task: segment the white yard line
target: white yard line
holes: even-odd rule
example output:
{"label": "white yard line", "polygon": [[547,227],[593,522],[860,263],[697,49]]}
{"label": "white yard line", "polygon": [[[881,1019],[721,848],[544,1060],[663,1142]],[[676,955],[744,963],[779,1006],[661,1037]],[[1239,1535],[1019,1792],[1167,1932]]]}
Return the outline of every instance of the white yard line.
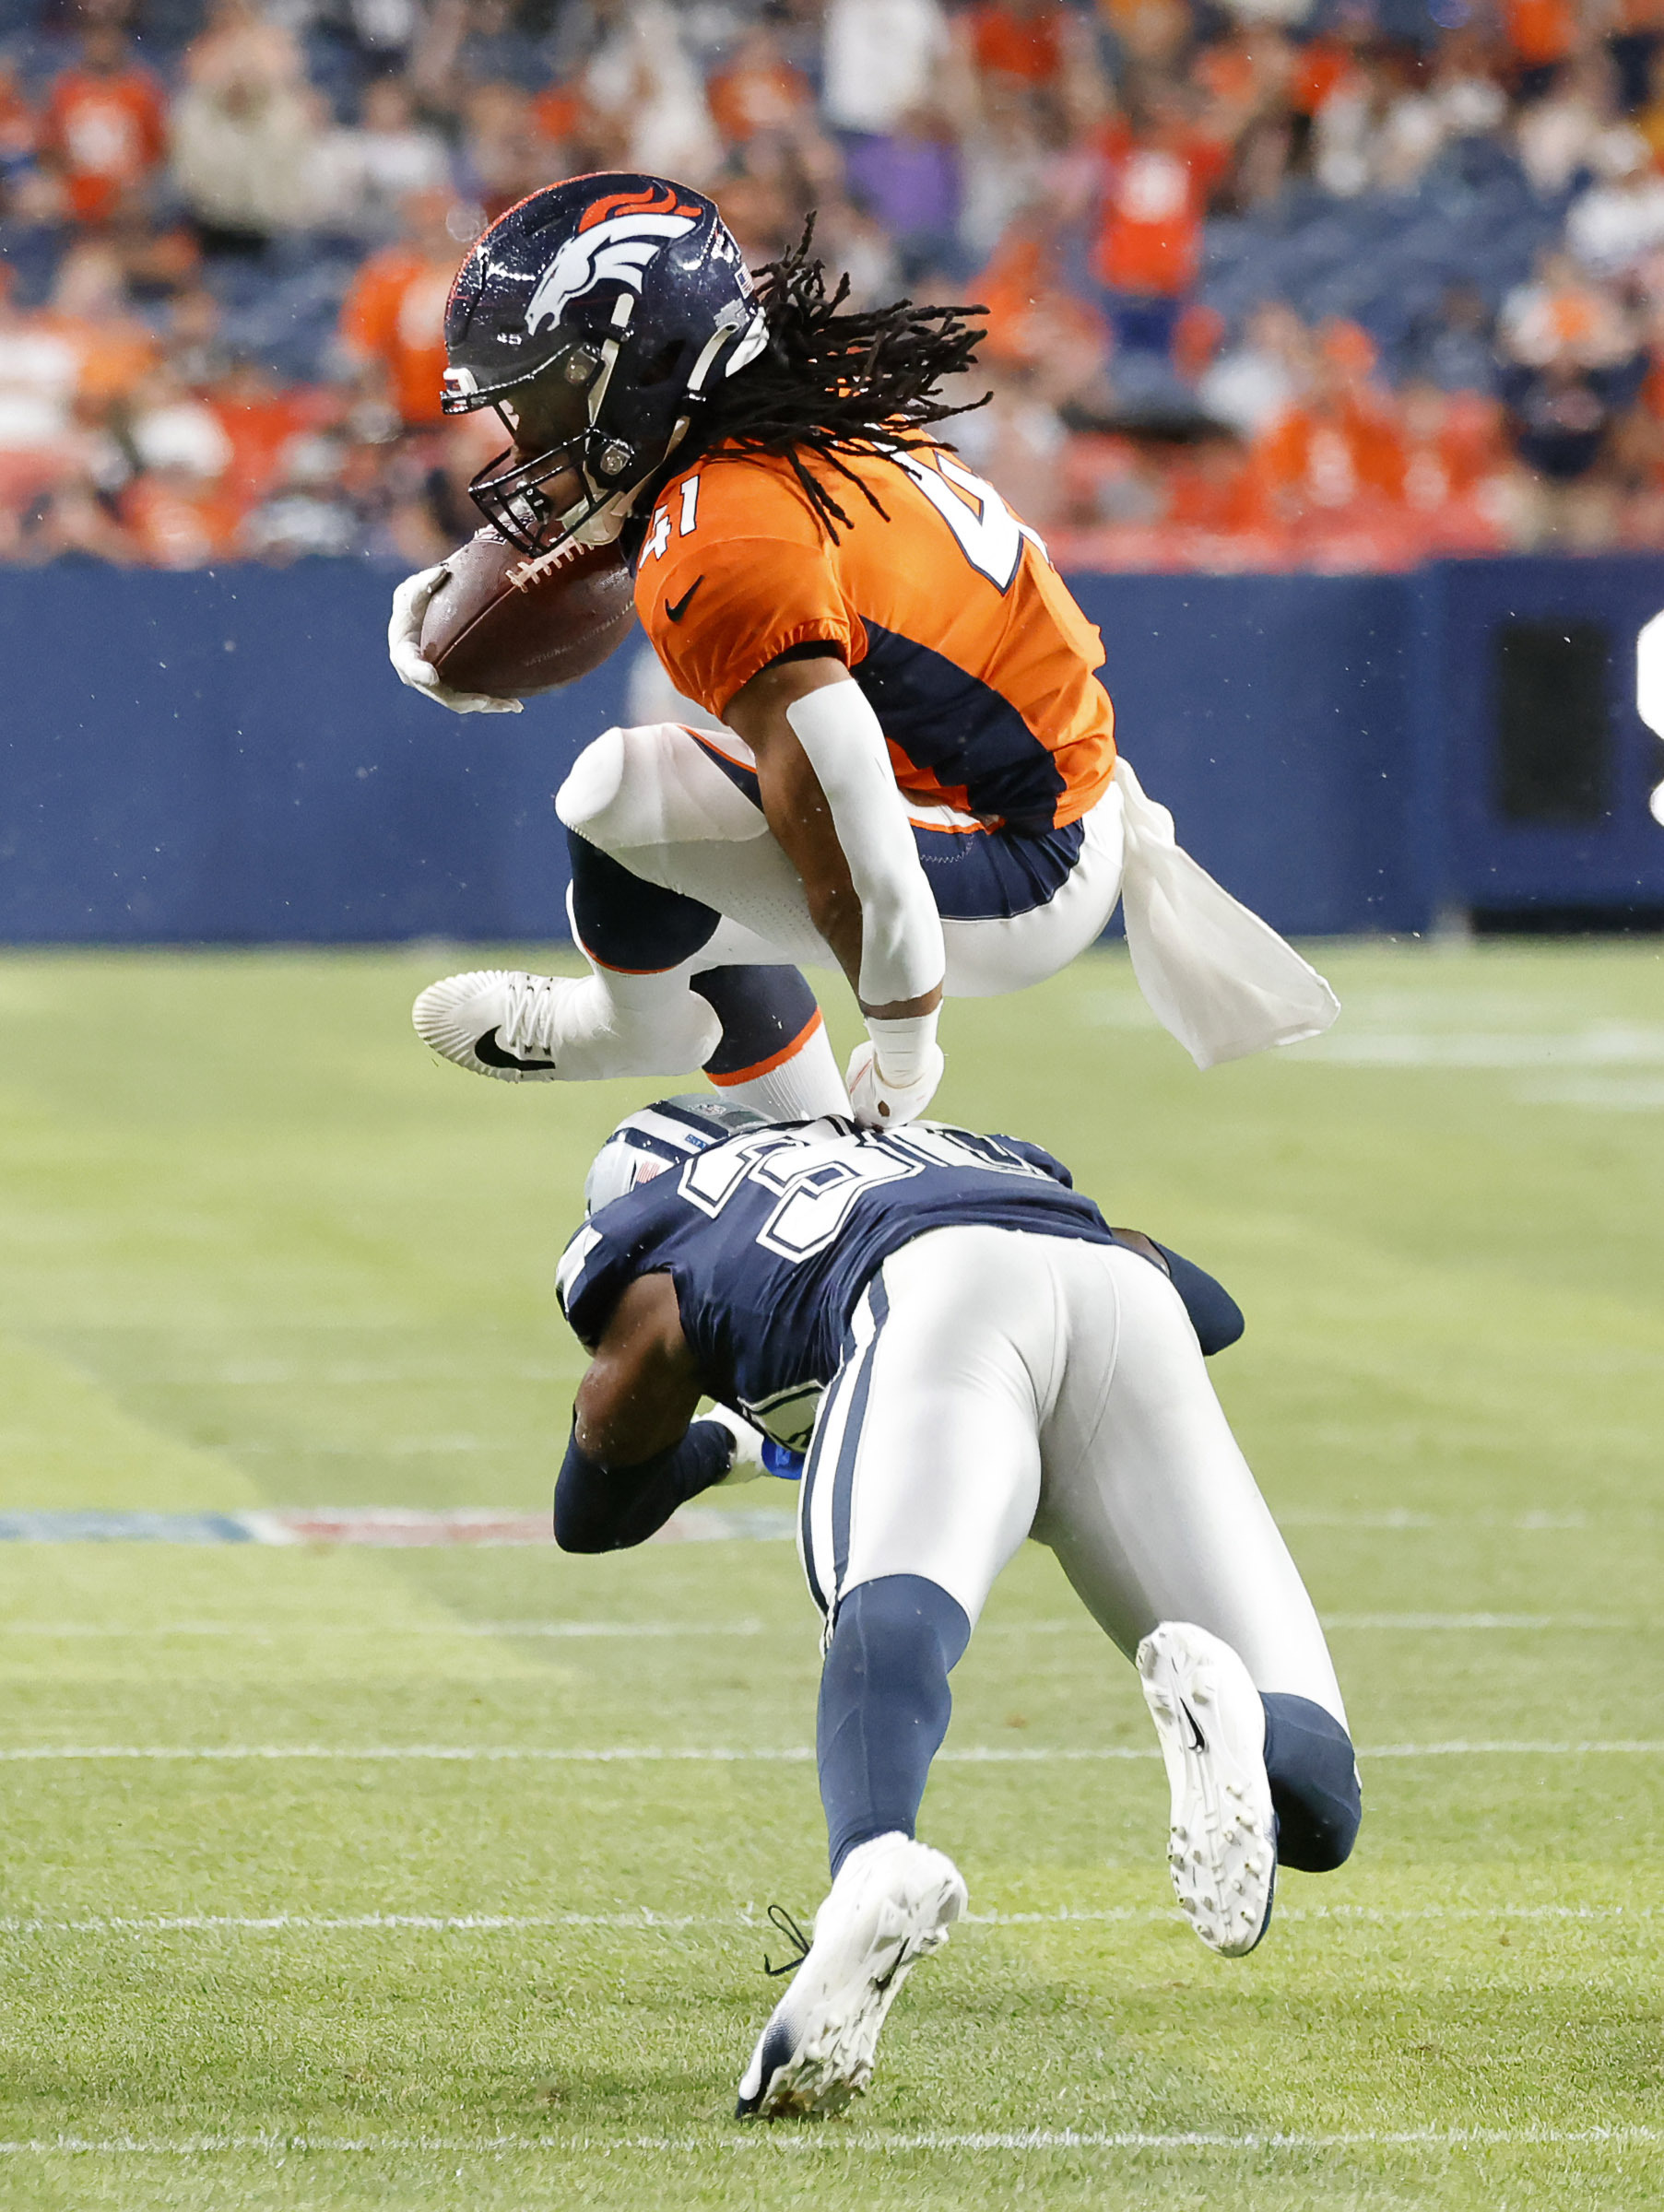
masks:
{"label": "white yard line", "polygon": [[[325,1746],[315,1745],[120,1746],[32,1745],[0,1747],[0,1762],[146,1761],[545,1762],[584,1764],[643,1762],[721,1763],[801,1763],[816,1758],[812,1746],[762,1747],[621,1746],[593,1747],[495,1745]],[[1359,1747],[1360,1760],[1488,1756],[1540,1757],[1664,1757],[1664,1739],[1596,1739],[1577,1741],[1463,1739],[1434,1743]],[[941,1749],[936,1764],[1013,1764],[1154,1760],[1161,1756],[1156,1747],[1029,1747],[986,1746]]]}
{"label": "white yard line", "polygon": [[0,2141],[0,2156],[196,2158],[252,2152],[272,2156],[391,2153],[497,2158],[507,2152],[704,2154],[749,2149],[788,2155],[892,2154],[976,2151],[1029,2152],[1095,2150],[1149,2153],[1203,2150],[1248,2153],[1383,2147],[1434,2151],[1518,2147],[1639,2148],[1664,2143],[1664,2127],[1623,2126],[1565,2129],[1527,2127],[1331,2132],[1034,2130],[1002,2132],[922,2131],[865,2134],[837,2130],[713,2129],[702,2136],[619,2136],[594,2135],[499,2135],[488,2136],[403,2135],[324,2136],[270,2133],[202,2135],[177,2138],[75,2136]]}

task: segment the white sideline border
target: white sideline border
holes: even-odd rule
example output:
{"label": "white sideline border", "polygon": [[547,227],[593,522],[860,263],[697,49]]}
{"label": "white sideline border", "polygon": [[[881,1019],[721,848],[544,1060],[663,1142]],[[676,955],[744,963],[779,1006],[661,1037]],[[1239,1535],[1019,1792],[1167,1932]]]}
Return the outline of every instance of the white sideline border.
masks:
{"label": "white sideline border", "polygon": [[205,2135],[173,2139],[72,2136],[0,2141],[0,2156],[195,2158],[253,2152],[270,2156],[410,2153],[499,2158],[509,2152],[692,2153],[759,2149],[770,2154],[891,2154],[980,2151],[1030,2152],[1097,2150],[1158,2154],[1198,2150],[1246,2153],[1383,2148],[1446,2151],[1518,2147],[1642,2148],[1664,2143],[1664,2128],[1629,2125],[1569,2129],[1538,2127],[1315,2132],[1264,2130],[1156,2132],[1060,2129],[1000,2132],[923,2131],[862,2134],[821,2130],[785,2133],[737,2127],[702,2137],[502,2135],[485,2137],[423,2136],[335,2136],[270,2134]]}
{"label": "white sideline border", "polygon": [[[41,1745],[0,1747],[0,1763],[314,1761],[319,1762],[557,1763],[579,1765],[626,1763],[806,1763],[817,1757],[812,1747],[690,1747],[620,1746],[591,1747],[503,1745],[427,1745],[348,1747],[322,1745],[115,1746]],[[1464,1739],[1433,1743],[1358,1747],[1359,1760],[1490,1756],[1521,1757],[1664,1757],[1664,1739],[1601,1739],[1576,1741]],[[978,1746],[938,1750],[935,1765],[1085,1763],[1159,1760],[1159,1747],[1032,1747]]]}

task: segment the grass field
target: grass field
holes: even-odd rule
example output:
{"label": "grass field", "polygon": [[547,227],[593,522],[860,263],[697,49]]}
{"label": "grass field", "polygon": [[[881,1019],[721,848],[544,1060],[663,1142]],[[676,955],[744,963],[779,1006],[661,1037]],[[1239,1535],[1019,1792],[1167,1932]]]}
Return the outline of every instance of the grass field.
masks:
{"label": "grass field", "polygon": [[[1122,2206],[1654,2206],[1664,2194],[1664,1640],[1658,1617],[1664,1332],[1664,959],[1630,948],[1336,949],[1324,958],[1348,1011],[1324,1045],[1200,1077],[1142,1014],[1124,960],[1103,956],[1023,1000],[952,1008],[943,1114],[1052,1144],[1112,1214],[1194,1252],[1241,1297],[1250,1329],[1215,1379],[1327,1618],[1363,1758],[1366,1826],[1341,1875],[1285,1879],[1270,1939],[1245,1962],[1207,1955],[1170,1910],[1161,1772],[1131,1669],[1086,1626],[1048,1557],[1031,1547],[1004,1580],[966,1661],[923,1830],[964,1868],[976,1918],[903,1994],[869,2096],[846,2122],[757,2132],[731,2121],[734,2084],[776,1989],[761,1973],[769,1901],[811,1912],[824,1881],[810,1744],[818,1624],[785,1541],[671,1543],[598,1561],[540,1551],[19,1543],[0,1546],[4,1895],[0,1900],[0,2203],[33,2207]],[[319,1503],[545,1507],[578,1361],[548,1291],[592,1147],[646,1087],[511,1089],[431,1065],[405,1018],[439,954],[6,957],[0,963],[0,1507],[188,1510]]]}

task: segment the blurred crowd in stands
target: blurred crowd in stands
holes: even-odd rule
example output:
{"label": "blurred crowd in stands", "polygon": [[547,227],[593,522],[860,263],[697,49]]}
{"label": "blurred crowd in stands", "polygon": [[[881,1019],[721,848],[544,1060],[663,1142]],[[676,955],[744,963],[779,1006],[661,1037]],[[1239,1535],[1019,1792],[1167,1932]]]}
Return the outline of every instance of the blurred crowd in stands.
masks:
{"label": "blurred crowd in stands", "polygon": [[171,567],[352,555],[408,568],[439,557],[477,526],[466,484],[502,440],[494,418],[441,418],[442,308],[457,261],[485,221],[541,182],[600,167],[662,171],[711,191],[754,266],[784,250],[816,209],[818,249],[865,301],[897,296],[985,303],[987,336],[955,442],[1072,565],[1119,568],[1388,568],[1464,552],[1664,547],[1664,0],[0,0],[0,560],[81,558]]}

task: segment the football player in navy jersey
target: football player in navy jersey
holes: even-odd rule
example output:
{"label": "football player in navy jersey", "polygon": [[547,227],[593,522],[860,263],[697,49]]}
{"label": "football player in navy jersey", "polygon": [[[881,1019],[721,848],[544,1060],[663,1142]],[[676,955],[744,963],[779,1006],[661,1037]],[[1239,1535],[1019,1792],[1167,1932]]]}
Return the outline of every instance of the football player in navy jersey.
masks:
{"label": "football player in navy jersey", "polygon": [[1241,1335],[1242,1314],[1212,1277],[1141,1234],[1110,1228],[1057,1160],[1033,1145],[925,1123],[880,1133],[838,1116],[783,1125],[702,1096],[666,1100],[621,1123],[591,1167],[586,1220],[563,1254],[557,1281],[565,1317],[591,1352],[554,1500],[557,1541],[584,1552],[640,1543],[685,1500],[741,1472],[802,1464],[799,1529],[806,1576],[826,1624],[817,1747],[833,1878],[808,1947],[739,2085],[742,2116],[835,2112],[866,2085],[885,2013],[914,1962],[940,1947],[968,1899],[950,1860],[915,1839],[915,1814],[950,1711],[949,1682],[996,1577],[1027,1535],[1049,1545],[1091,1614],[1139,1666],[1172,1791],[1169,1862],[1178,1900],[1203,1942],[1227,1956],[1251,1950],[1269,1922],[1277,1863],[1324,1872],[1349,1855],[1362,1812],[1357,1772],[1338,1683],[1312,1604],[1213,1394],[1203,1359]]}

